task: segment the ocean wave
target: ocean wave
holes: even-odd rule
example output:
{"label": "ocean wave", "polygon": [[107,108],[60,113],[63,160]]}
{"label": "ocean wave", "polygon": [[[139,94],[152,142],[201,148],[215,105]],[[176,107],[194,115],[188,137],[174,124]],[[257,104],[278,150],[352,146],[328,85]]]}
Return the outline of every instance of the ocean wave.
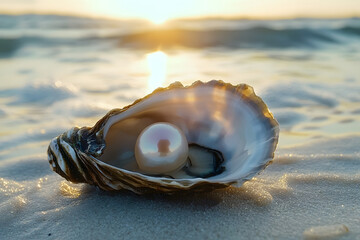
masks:
{"label": "ocean wave", "polygon": [[274,86],[267,89],[263,96],[264,100],[268,103],[270,107],[277,108],[295,108],[317,106],[322,106],[332,108],[340,104],[335,95],[335,93],[327,91],[326,92],[322,89],[311,84],[301,84],[301,85],[296,82],[288,82],[290,83],[285,83]]}
{"label": "ocean wave", "polygon": [[[0,151],[4,150],[5,149],[11,150],[19,146],[23,146],[25,144],[33,143],[37,142],[46,141],[55,137],[60,134],[64,132],[69,128],[62,123],[64,122],[55,122],[58,121],[54,119],[53,122],[55,123],[53,126],[35,129],[34,131],[24,131],[17,135],[12,135],[5,138],[0,139]],[[51,125],[49,124],[47,123],[47,125]],[[18,152],[14,152],[15,154]]]}
{"label": "ocean wave", "polygon": [[355,35],[360,35],[360,27],[348,26],[344,26],[346,27],[343,27],[339,29],[337,29],[341,32],[342,32]]}
{"label": "ocean wave", "polygon": [[127,46],[133,46],[149,48],[155,48],[159,46],[166,47],[170,47],[178,45],[192,48],[211,47],[216,47],[218,46],[230,48],[247,48],[251,47],[260,48],[278,48],[301,47],[317,47],[316,42],[337,43],[336,39],[319,31],[308,29],[290,29],[280,30],[263,27],[257,27],[243,30],[211,30],[205,31],[183,30],[157,30],[133,34],[129,34],[121,37],[121,44]]}
{"label": "ocean wave", "polygon": [[8,114],[5,112],[6,111],[0,108],[0,118],[4,117]]}
{"label": "ocean wave", "polygon": [[113,42],[117,47],[155,49],[159,47],[168,48],[179,46],[191,48],[223,47],[231,49],[244,48],[317,48],[323,43],[335,44],[340,42],[331,35],[323,31],[318,31],[310,29],[292,29],[280,30],[262,27],[257,27],[244,30],[209,30],[205,31],[176,29],[150,30],[142,32],[130,34],[124,34],[105,36],[87,36],[72,38],[58,38],[38,36],[22,36],[15,38],[4,38],[0,39],[0,54],[8,56],[15,52],[18,49],[25,45],[34,45],[42,47],[64,46],[81,46],[93,44],[95,45],[102,42]]}
{"label": "ocean wave", "polygon": [[18,39],[8,38],[0,38],[0,58],[12,56],[16,51],[16,50],[20,48],[21,46],[18,41]]}
{"label": "ocean wave", "polygon": [[71,99],[62,101],[57,103],[52,106],[51,111],[52,111],[54,115],[61,115],[70,117],[87,118],[93,117],[98,116],[96,117],[101,117],[107,113],[108,109],[107,109],[96,102],[91,102],[91,101],[80,98],[76,99]]}
{"label": "ocean wave", "polygon": [[19,88],[0,90],[0,98],[6,98],[10,99],[8,105],[13,105],[34,104],[44,106],[50,105],[58,101],[68,98],[73,97],[74,95],[73,91],[66,87],[61,86],[57,86],[54,84],[39,84],[41,85],[33,84],[29,84],[29,85]]}
{"label": "ocean wave", "polygon": [[288,129],[295,125],[295,124],[300,122],[306,119],[306,115],[301,113],[295,112],[297,111],[293,111],[286,109],[274,109],[273,113],[275,117],[279,124],[280,124],[281,128]]}
{"label": "ocean wave", "polygon": [[146,21],[142,20],[119,20],[115,19],[99,18],[85,17],[65,15],[33,14],[11,15],[4,14],[0,14],[0,29],[14,29],[18,28],[35,29],[83,29],[110,28],[118,28],[130,26],[146,25],[150,24]]}
{"label": "ocean wave", "polygon": [[107,20],[66,16],[42,15],[26,15],[14,16],[0,15],[0,57],[10,57],[19,49],[27,45],[33,45],[41,47],[67,46],[78,47],[91,45],[95,46],[101,43],[112,43],[112,47],[123,48],[155,49],[159,47],[169,48],[178,46],[192,48],[222,47],[230,49],[255,48],[263,49],[270,48],[280,49],[285,48],[318,48],[328,44],[343,44],[346,38],[360,35],[360,19],[342,19],[336,20],[296,19],[263,21],[265,20],[193,20],[190,25],[186,20],[174,22],[160,27],[155,27],[140,21]]}
{"label": "ocean wave", "polygon": [[283,82],[267,88],[262,97],[263,97],[270,107],[282,109],[283,108],[293,108],[308,107],[321,106],[329,108],[335,108],[342,102],[349,102],[353,103],[360,102],[360,86],[355,83],[348,83],[347,85],[341,84],[329,84],[325,87],[323,84],[317,83],[299,83],[295,81]]}

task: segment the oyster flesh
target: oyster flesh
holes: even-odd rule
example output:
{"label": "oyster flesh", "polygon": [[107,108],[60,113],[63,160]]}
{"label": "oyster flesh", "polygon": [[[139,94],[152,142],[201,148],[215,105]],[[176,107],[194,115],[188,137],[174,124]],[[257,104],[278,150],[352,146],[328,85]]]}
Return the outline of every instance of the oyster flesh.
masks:
{"label": "oyster flesh", "polygon": [[[104,190],[116,190],[127,189],[139,194],[153,192],[172,193],[185,190],[200,191],[207,191],[234,185],[239,186],[266,167],[272,159],[277,144],[279,132],[278,124],[263,101],[257,96],[249,85],[241,84],[236,86],[222,81],[212,81],[204,83],[199,81],[185,87],[177,81],[166,88],[159,88],[150,94],[121,109],[114,109],[109,112],[92,127],[75,127],[52,140],[48,148],[48,159],[53,171],[70,181],[77,183],[82,182],[97,186]],[[134,151],[139,134],[150,125],[159,122],[165,122],[174,125],[184,133],[188,143],[188,157],[185,165],[175,171],[158,174],[150,174],[141,170],[136,161]]]}

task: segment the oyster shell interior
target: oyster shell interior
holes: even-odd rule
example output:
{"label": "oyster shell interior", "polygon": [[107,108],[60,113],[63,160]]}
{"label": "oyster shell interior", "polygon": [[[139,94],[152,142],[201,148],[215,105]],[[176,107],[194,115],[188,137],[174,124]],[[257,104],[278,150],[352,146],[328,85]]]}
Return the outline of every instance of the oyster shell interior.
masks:
{"label": "oyster shell interior", "polygon": [[184,133],[189,143],[189,159],[185,167],[177,171],[168,173],[157,177],[181,179],[205,178],[209,181],[229,183],[240,179],[244,181],[250,178],[267,164],[272,157],[277,141],[278,132],[277,124],[260,98],[254,94],[252,88],[246,85],[238,85],[241,90],[227,85],[199,84],[199,86],[192,86],[188,88],[171,86],[165,91],[156,91],[118,114],[109,117],[102,128],[102,133],[106,146],[103,153],[97,158],[108,164],[128,171],[142,173],[137,165],[134,154],[135,144],[138,137],[142,130],[151,124],[158,122],[167,122],[178,126]]}

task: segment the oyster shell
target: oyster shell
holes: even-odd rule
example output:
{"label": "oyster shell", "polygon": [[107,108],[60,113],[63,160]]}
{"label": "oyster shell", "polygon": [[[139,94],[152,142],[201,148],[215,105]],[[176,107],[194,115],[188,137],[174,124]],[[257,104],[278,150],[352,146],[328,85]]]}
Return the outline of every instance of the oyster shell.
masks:
{"label": "oyster shell", "polygon": [[[189,86],[185,87],[177,81],[166,88],[159,88],[150,94],[121,109],[114,109],[109,112],[92,127],[73,128],[52,140],[48,148],[48,159],[52,169],[67,180],[77,183],[83,182],[97,186],[104,190],[114,190],[127,189],[139,194],[150,192],[158,192],[171,193],[184,190],[205,191],[226,187],[233,184],[239,186],[267,166],[272,159],[277,144],[279,131],[278,124],[263,101],[256,95],[251,87],[245,84],[235,86],[216,80],[205,83],[198,81]],[[183,131],[189,143],[189,154],[188,163],[179,171],[161,175],[149,175],[142,172],[137,166],[134,156],[134,147],[138,136],[143,129],[156,122],[168,122],[176,126]]]}

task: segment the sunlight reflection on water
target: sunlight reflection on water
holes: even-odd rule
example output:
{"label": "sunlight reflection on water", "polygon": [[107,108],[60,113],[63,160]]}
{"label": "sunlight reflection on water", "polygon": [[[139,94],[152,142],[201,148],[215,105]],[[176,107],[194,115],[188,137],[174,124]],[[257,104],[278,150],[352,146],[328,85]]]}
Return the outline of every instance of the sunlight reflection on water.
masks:
{"label": "sunlight reflection on water", "polygon": [[164,52],[160,51],[157,51],[146,55],[147,59],[148,67],[149,67],[150,75],[148,81],[148,92],[151,92],[157,88],[162,86],[162,85],[165,81],[166,77],[167,57],[167,56]]}

